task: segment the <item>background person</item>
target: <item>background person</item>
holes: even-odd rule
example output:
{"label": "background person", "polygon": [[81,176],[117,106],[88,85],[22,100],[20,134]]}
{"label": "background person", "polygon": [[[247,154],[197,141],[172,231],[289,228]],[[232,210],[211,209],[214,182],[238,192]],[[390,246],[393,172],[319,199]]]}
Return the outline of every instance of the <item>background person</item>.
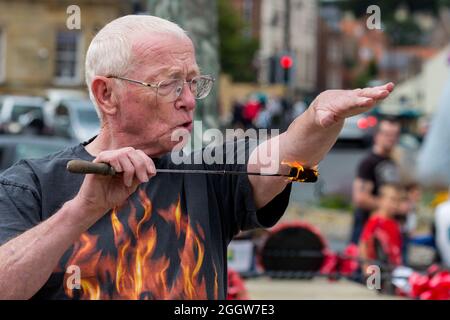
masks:
{"label": "background person", "polygon": [[[402,249],[402,237],[399,223],[395,220],[395,215],[398,211],[400,202],[403,196],[403,192],[398,185],[390,184],[386,184],[380,187],[379,196],[379,203],[378,207],[369,218],[363,229],[359,243],[360,258],[364,260],[385,260],[384,262],[388,264],[398,266],[402,264],[401,247]],[[363,271],[365,273],[370,262],[365,262],[363,265]],[[379,256],[380,249],[384,252],[384,257]]]}
{"label": "background person", "polygon": [[379,123],[374,136],[374,144],[369,154],[363,158],[358,167],[356,177],[353,183],[353,189],[352,198],[355,209],[353,219],[353,224],[350,242],[357,245],[362,230],[372,211],[376,210],[379,204],[378,193],[380,186],[387,183],[398,183],[400,179],[397,166],[390,156],[397,143],[399,137],[401,126],[397,121],[390,119],[382,119]]}

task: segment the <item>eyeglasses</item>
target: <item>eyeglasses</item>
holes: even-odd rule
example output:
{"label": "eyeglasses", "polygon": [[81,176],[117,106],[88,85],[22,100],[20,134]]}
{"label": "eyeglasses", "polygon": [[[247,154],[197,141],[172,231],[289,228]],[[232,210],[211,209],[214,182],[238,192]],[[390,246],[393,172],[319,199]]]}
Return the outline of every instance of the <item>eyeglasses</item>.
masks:
{"label": "eyeglasses", "polygon": [[158,97],[162,99],[162,102],[173,102],[177,100],[180,96],[184,88],[184,84],[188,84],[189,88],[195,99],[199,100],[207,97],[211,90],[213,86],[215,80],[212,76],[208,75],[201,75],[195,77],[188,81],[181,79],[170,79],[161,81],[157,84],[153,84],[139,81],[117,76],[108,76],[108,78],[113,78],[127,81],[139,84],[148,87],[156,89]]}

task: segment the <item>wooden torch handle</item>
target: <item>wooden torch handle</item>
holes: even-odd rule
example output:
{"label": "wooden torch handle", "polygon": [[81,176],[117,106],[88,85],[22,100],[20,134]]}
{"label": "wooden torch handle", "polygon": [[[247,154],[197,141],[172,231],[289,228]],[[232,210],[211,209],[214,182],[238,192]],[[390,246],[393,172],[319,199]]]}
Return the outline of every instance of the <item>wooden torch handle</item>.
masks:
{"label": "wooden torch handle", "polygon": [[89,174],[111,175],[112,176],[116,174],[116,173],[113,167],[106,163],[94,163],[89,161],[81,160],[70,160],[67,164],[67,170],[72,173]]}

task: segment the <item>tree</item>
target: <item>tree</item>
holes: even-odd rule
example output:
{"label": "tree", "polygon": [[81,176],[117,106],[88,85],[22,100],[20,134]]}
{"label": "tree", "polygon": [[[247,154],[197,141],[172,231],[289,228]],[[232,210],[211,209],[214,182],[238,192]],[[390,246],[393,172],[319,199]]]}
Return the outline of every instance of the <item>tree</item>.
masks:
{"label": "tree", "polygon": [[418,24],[411,18],[409,18],[404,21],[390,21],[386,23],[385,30],[389,37],[392,45],[397,46],[420,45],[422,41],[423,37],[421,37],[422,33],[420,28]]}
{"label": "tree", "polygon": [[377,64],[375,60],[371,60],[373,61],[370,61],[366,68],[359,74],[358,75],[354,82],[353,86],[358,88],[362,88],[367,86],[369,82],[370,81],[376,78],[378,74],[378,68]]}
{"label": "tree", "polygon": [[255,54],[259,47],[259,43],[255,38],[244,36],[245,26],[244,22],[228,0],[218,0],[219,47],[221,68],[223,72],[231,75],[235,81],[248,82],[252,82],[256,81],[256,71],[253,65]]}

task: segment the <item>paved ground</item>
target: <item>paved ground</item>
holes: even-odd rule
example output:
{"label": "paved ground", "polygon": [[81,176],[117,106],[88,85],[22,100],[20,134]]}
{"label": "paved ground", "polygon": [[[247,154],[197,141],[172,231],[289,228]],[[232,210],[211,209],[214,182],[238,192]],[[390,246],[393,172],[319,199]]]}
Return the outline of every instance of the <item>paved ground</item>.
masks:
{"label": "paved ground", "polygon": [[394,300],[401,299],[398,297],[385,295],[381,295],[361,285],[345,280],[341,280],[333,282],[323,278],[318,278],[311,280],[273,280],[269,278],[260,278],[256,279],[250,279],[246,280],[246,285],[251,300],[257,299],[282,300],[280,299],[293,300],[349,300],[353,299],[362,300]]}

